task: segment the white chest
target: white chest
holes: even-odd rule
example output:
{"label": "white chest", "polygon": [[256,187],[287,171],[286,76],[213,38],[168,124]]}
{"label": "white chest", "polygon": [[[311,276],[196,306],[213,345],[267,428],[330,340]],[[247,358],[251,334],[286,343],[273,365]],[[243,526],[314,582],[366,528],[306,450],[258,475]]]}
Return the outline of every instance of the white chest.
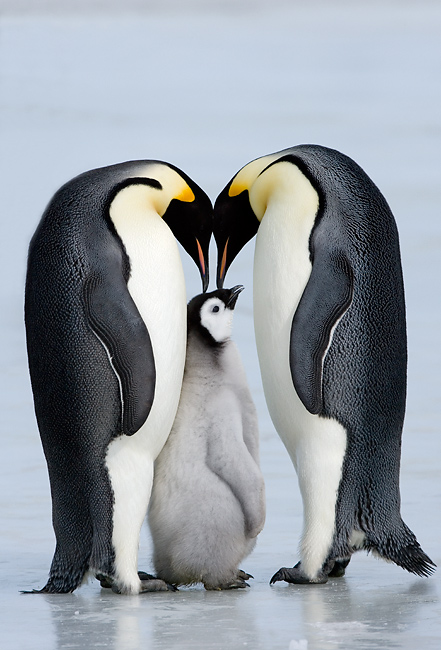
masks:
{"label": "white chest", "polygon": [[[124,243],[131,262],[131,276],[128,283],[128,289],[148,329],[152,344],[156,371],[156,383],[154,403],[145,427],[156,437],[162,429],[169,431],[172,425],[179,399],[185,360],[186,338],[186,297],[183,270],[176,241],[168,226],[155,214],[147,224],[145,219],[137,229],[124,234]],[[161,447],[165,440],[157,439]]]}
{"label": "white chest", "polygon": [[309,257],[309,239],[315,216],[315,211],[305,209],[294,216],[289,206],[270,203],[258,230],[255,253],[254,270],[254,316],[256,340],[264,390],[269,410],[275,426],[295,463],[295,451],[299,437],[304,430],[311,427],[317,418],[307,411],[298,397],[293,384],[289,363],[290,335],[293,317],[311,273],[312,267]]}
{"label": "white chest", "polygon": [[155,394],[152,408],[146,422],[133,437],[133,445],[142,447],[154,459],[161,449],[172,426],[178,404],[185,360],[186,340],[186,297],[184,276],[176,239],[167,225],[153,208],[147,208],[142,192],[144,188],[136,188],[131,192],[137,200],[118,205],[110,213],[129,257],[131,271],[128,283],[128,289],[148,330],[152,344],[156,374]]}
{"label": "white chest", "polygon": [[118,231],[123,241],[131,263],[131,276],[128,283],[128,289],[148,329],[152,344],[156,371],[156,383],[153,405],[145,424],[132,436],[118,436],[108,447],[106,463],[114,495],[113,530],[112,539],[116,554],[115,561],[116,575],[125,583],[128,590],[136,594],[139,588],[139,579],[136,572],[139,532],[149,501],[153,479],[153,463],[166,441],[173,424],[179,400],[185,359],[186,339],[186,302],[183,272],[176,241],[170,230],[157,214],[146,215],[144,210],[138,221],[132,212],[130,224],[119,226]]}
{"label": "white chest", "polygon": [[265,395],[272,420],[290,455],[297,472],[304,505],[305,527],[301,545],[302,557],[302,569],[311,579],[316,576],[328,554],[334,532],[336,503],[347,439],[346,432],[337,421],[311,414],[304,406],[295,390],[290,369],[290,337],[293,318],[311,274],[312,266],[309,257],[309,241],[318,207],[318,195],[301,172],[286,168],[277,175],[273,192],[258,230],[255,253],[254,272],[254,315],[257,346]]}

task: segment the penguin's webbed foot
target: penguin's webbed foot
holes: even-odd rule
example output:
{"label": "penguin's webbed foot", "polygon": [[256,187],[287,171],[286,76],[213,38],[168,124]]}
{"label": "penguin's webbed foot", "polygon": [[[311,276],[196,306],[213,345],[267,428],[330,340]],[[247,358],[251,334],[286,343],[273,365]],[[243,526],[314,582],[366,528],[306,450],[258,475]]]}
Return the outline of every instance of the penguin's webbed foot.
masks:
{"label": "penguin's webbed foot", "polygon": [[[159,591],[176,591],[178,590],[176,586],[169,584],[155,576],[139,570],[138,575],[141,582],[140,593],[154,592]],[[120,594],[123,592],[115,581],[110,576],[101,574],[97,574],[96,577],[99,581],[102,588],[110,588],[114,592]]]}
{"label": "penguin's webbed foot", "polygon": [[100,586],[103,588],[112,588],[113,582],[112,578],[110,576],[103,574],[96,574],[96,579],[100,582]]}
{"label": "penguin's webbed foot", "polygon": [[244,571],[239,569],[237,573],[237,577],[239,577],[243,579],[244,580],[254,579],[254,576],[245,572]]}
{"label": "penguin's webbed foot", "polygon": [[219,591],[224,590],[241,589],[245,589],[250,586],[246,581],[253,578],[253,576],[241,570],[238,570],[236,575],[230,582],[213,585],[204,582],[204,586],[206,590],[215,590]]}
{"label": "penguin's webbed foot", "polygon": [[142,571],[138,571],[138,575],[141,581],[141,589],[140,593],[154,592],[159,591],[178,591],[178,588],[174,585],[168,583],[161,579],[149,574]]}
{"label": "penguin's webbed foot", "polygon": [[350,557],[345,559],[335,560],[333,566],[329,572],[328,577],[336,578],[344,576],[346,568],[350,561]]}
{"label": "penguin's webbed foot", "polygon": [[328,576],[326,573],[320,572],[315,579],[312,580],[303,573],[301,569],[301,562],[298,562],[294,567],[290,568],[283,567],[273,575],[270,581],[270,585],[271,585],[279,581],[285,581],[294,584],[324,584],[328,581]]}

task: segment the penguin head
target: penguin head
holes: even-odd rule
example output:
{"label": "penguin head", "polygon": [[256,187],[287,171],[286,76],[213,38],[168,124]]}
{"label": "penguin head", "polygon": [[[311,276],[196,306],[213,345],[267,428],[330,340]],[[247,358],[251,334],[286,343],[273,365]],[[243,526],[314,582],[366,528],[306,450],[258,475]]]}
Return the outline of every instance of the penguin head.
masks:
{"label": "penguin head", "polygon": [[206,292],[209,282],[209,270],[208,266],[209,244],[212,232],[212,222],[213,208],[210,200],[200,187],[182,171],[170,164],[158,161],[149,161],[130,168],[131,174],[115,185],[109,204],[109,214],[118,233],[119,223],[132,215],[140,219],[146,210],[154,210],[170,228],[176,238],[195,262],[200,272],[203,291]]}
{"label": "penguin head", "polygon": [[280,202],[280,212],[285,208],[281,206],[289,198],[291,211],[295,211],[301,215],[303,211],[317,210],[317,193],[299,166],[299,161],[290,153],[294,149],[287,149],[257,159],[249,163],[238,172],[219,195],[215,203],[214,211],[213,232],[218,249],[217,286],[222,288],[228,268],[240,250],[256,234],[270,202]]}
{"label": "penguin head", "polygon": [[263,215],[254,211],[250,201],[250,191],[254,183],[263,170],[275,160],[279,154],[273,154],[256,159],[245,166],[234,176],[217,198],[214,207],[214,214],[213,233],[216,241],[218,252],[217,277],[217,288],[222,288],[227,270],[236,256],[243,247],[257,232]]}
{"label": "penguin head", "polygon": [[215,347],[219,346],[228,341],[231,335],[232,327],[233,312],[239,295],[244,288],[241,284],[229,289],[219,289],[213,292],[200,294],[192,299],[188,305],[188,331],[195,331],[202,336],[205,341],[210,345]]}
{"label": "penguin head", "polygon": [[169,166],[179,174],[186,184],[183,190],[171,199],[163,216],[163,220],[168,224],[175,236],[187,252],[194,260],[199,269],[202,281],[203,293],[207,290],[209,282],[209,245],[212,233],[213,217],[213,207],[209,198],[200,187],[178,168]]}

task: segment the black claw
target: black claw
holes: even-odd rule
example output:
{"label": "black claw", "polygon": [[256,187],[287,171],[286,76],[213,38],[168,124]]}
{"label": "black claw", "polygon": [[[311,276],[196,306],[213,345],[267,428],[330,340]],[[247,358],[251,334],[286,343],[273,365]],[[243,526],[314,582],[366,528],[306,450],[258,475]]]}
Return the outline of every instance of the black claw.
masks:
{"label": "black claw", "polygon": [[241,578],[244,580],[254,579],[254,576],[245,572],[242,570],[238,570],[237,577]]}
{"label": "black claw", "polygon": [[277,582],[278,581],[284,581],[285,579],[285,571],[287,571],[290,569],[282,568],[281,568],[273,575],[271,579],[269,584],[271,585]]}
{"label": "black claw", "polygon": [[284,581],[293,584],[323,584],[327,582],[328,576],[323,573],[318,575],[315,580],[311,580],[302,573],[300,561],[294,567],[290,568],[283,567],[273,575],[270,581],[270,585],[271,585],[278,581]]}

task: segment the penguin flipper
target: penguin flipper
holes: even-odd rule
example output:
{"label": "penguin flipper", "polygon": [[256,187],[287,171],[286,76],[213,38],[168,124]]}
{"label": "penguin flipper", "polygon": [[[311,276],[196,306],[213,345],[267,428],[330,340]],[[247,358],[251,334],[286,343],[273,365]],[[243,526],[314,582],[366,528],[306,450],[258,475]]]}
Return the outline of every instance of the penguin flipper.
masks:
{"label": "penguin flipper", "polygon": [[323,403],[322,384],[323,364],[333,329],[350,305],[353,293],[353,272],[349,262],[344,254],[336,252],[330,256],[319,252],[315,257],[310,277],[293,318],[290,340],[290,367],[294,386],[299,397],[309,412],[313,414],[323,414]]}
{"label": "penguin flipper", "polygon": [[88,278],[84,285],[84,295],[86,311],[91,328],[108,353],[110,363],[118,379],[121,391],[122,423],[122,434],[131,435],[137,432],[146,420],[150,412],[154,398],[156,374],[154,356],[149,333],[128,290],[123,276],[105,278],[95,275]]}
{"label": "penguin flipper", "polygon": [[243,439],[243,426],[241,414],[236,408],[236,399],[232,400],[228,389],[224,388],[217,392],[217,404],[211,404],[213,421],[210,427],[210,433],[207,443],[206,463],[210,470],[220,478],[230,489],[240,504],[244,517],[247,536],[254,539],[263,528],[265,517],[265,505],[264,482],[258,465],[250,453]]}

